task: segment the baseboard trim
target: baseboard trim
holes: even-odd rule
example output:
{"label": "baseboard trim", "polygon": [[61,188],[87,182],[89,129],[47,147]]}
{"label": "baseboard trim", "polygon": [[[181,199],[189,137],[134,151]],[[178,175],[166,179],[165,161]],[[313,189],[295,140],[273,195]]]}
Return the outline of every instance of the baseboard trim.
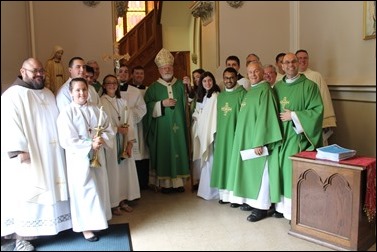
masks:
{"label": "baseboard trim", "polygon": [[347,101],[353,101],[371,103],[376,103],[376,86],[374,85],[365,85],[361,86],[355,85],[329,85],[329,90],[331,94],[332,100]]}

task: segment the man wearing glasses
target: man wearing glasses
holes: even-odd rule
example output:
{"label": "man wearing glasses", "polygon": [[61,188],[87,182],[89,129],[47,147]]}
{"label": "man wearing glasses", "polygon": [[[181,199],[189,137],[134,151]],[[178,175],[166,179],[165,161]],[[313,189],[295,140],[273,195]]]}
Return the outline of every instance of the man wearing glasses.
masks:
{"label": "man wearing glasses", "polygon": [[10,88],[5,91],[1,97],[1,119],[4,123],[1,127],[1,182],[2,188],[1,199],[2,205],[1,212],[1,236],[6,238],[16,240],[14,251],[31,251],[35,248],[28,240],[34,239],[38,236],[55,235],[61,231],[71,228],[70,208],[68,198],[67,180],[65,174],[65,165],[63,149],[59,145],[56,120],[59,113],[53,93],[44,86],[45,76],[45,71],[41,62],[31,57],[24,62],[20,71],[21,75]]}
{"label": "man wearing glasses", "polygon": [[286,219],[291,220],[291,214],[292,178],[292,162],[289,157],[303,151],[312,151],[322,146],[322,131],[323,109],[323,104],[319,88],[316,83],[310,80],[304,75],[299,73],[299,63],[295,54],[291,53],[287,53],[283,59],[283,69],[286,75],[279,81],[275,84],[274,89],[277,95],[279,110],[279,116],[281,121],[283,136],[283,142],[279,152],[279,162],[282,185],[281,202],[277,203],[275,207],[277,212],[283,215]]}

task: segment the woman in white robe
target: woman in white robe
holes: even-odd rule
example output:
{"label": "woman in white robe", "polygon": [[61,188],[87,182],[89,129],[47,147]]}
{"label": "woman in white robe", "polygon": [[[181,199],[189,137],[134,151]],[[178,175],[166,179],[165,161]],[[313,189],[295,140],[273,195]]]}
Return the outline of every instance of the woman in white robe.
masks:
{"label": "woman in white robe", "polygon": [[217,188],[211,188],[210,185],[211,176],[213,161],[213,149],[216,130],[217,106],[217,96],[220,91],[220,89],[216,82],[215,78],[211,72],[205,72],[200,76],[198,91],[198,97],[195,110],[192,116],[194,121],[193,128],[193,158],[194,162],[200,161],[200,177],[197,195],[207,200],[218,199],[219,197],[219,193]]}
{"label": "woman in white robe", "polygon": [[[60,112],[57,122],[58,126],[60,143],[65,150],[66,156],[68,184],[70,196],[72,223],[73,232],[83,232],[84,237],[89,241],[97,241],[98,237],[92,231],[107,229],[108,225],[107,221],[111,219],[111,213],[109,191],[104,148],[111,148],[114,140],[114,132],[105,112],[101,109],[87,101],[88,97],[88,85],[85,79],[81,78],[74,78],[70,83],[70,92],[73,98],[72,102]],[[99,167],[93,167],[91,161],[96,154],[100,163]],[[103,128],[101,136],[96,136],[97,128]]]}
{"label": "woman in white robe", "polygon": [[[113,127],[114,132],[116,132],[116,137],[111,150],[106,150],[107,169],[109,182],[110,198],[113,215],[122,215],[121,209],[127,212],[131,212],[132,208],[127,204],[127,200],[133,200],[140,197],[140,191],[135,160],[132,154],[133,143],[135,140],[134,127],[132,112],[127,105],[127,100],[122,99],[117,78],[113,75],[106,75],[103,81],[103,94],[100,99],[105,111],[106,112]],[[122,153],[125,148],[126,153]],[[124,127],[125,123],[129,126]],[[127,138],[124,140],[124,135]]]}

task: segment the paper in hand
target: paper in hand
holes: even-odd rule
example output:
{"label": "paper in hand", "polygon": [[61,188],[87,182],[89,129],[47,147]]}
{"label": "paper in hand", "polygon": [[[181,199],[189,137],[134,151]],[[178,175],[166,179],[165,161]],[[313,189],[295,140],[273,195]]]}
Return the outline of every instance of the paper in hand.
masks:
{"label": "paper in hand", "polygon": [[263,149],[263,151],[261,155],[256,155],[254,151],[254,148],[240,151],[241,157],[243,161],[260,157],[269,155],[267,147],[264,146]]}

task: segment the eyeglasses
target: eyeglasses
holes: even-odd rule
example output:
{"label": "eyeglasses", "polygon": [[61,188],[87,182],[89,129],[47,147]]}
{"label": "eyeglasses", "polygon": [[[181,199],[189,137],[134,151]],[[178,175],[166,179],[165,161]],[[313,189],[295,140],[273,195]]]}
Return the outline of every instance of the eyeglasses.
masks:
{"label": "eyeglasses", "polygon": [[299,61],[295,60],[291,60],[293,61],[284,61],[283,64],[287,65],[291,63],[291,64],[295,64]]}
{"label": "eyeglasses", "polygon": [[39,74],[37,73],[41,74],[45,74],[45,70],[43,69],[35,69],[31,70],[26,68],[23,68],[23,69],[28,71],[32,73],[34,75]]}

